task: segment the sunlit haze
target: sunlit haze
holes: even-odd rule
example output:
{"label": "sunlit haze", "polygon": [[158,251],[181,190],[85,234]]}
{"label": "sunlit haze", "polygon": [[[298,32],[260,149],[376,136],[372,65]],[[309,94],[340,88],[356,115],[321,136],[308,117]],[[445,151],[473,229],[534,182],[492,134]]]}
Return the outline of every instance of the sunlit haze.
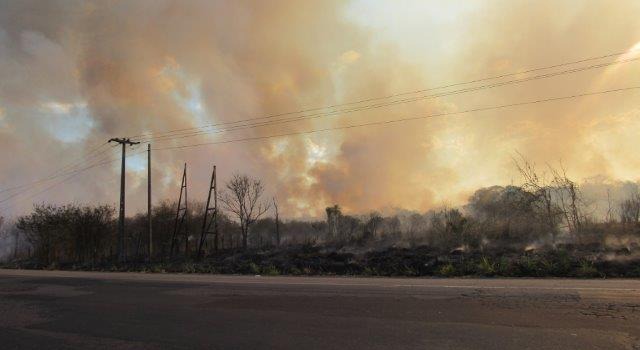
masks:
{"label": "sunlit haze", "polygon": [[[555,101],[459,114],[453,112],[640,86],[640,33],[640,1],[599,1],[205,1],[1,1],[0,11],[0,190],[29,185],[0,193],[0,216],[13,216],[27,212],[36,203],[104,203],[116,205],[119,198],[120,148],[102,145],[110,138],[144,135],[313,109],[302,114],[323,116],[265,126],[152,140],[154,200],[176,199],[180,191],[182,166],[188,164],[190,200],[205,200],[214,163],[223,182],[237,172],[263,179],[268,197],[278,197],[282,217],[321,217],[326,207],[337,203],[348,213],[404,209],[421,212],[444,205],[461,205],[479,187],[522,183],[512,161],[518,153],[537,164],[561,164],[573,179],[592,184],[639,180],[640,93],[636,89]],[[317,108],[388,96],[623,52],[619,55],[552,70],[557,71],[612,62],[618,63],[557,76],[355,111]],[[146,144],[127,149],[133,156],[127,159],[127,213],[146,209],[147,173]],[[448,115],[395,123],[307,133],[303,132],[381,121],[441,114]],[[70,177],[64,176],[38,182],[69,164],[71,170],[113,160]],[[470,86],[455,87],[395,97],[401,99],[463,89]],[[540,71],[509,76],[499,81],[527,78],[552,72]],[[371,100],[354,106],[370,106],[381,102]],[[241,142],[211,143],[249,138]],[[295,117],[287,114],[267,120]]]}

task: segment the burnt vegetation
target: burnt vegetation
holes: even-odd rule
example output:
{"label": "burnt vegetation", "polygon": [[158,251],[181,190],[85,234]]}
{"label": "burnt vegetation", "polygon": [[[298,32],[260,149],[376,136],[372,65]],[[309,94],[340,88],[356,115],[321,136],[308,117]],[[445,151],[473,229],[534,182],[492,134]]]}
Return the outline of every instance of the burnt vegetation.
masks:
{"label": "burnt vegetation", "polygon": [[[125,243],[127,260],[124,264],[116,260],[117,220],[112,206],[64,205],[36,205],[30,214],[20,217],[13,223],[0,223],[5,266],[126,271],[179,272],[309,275],[325,274],[387,276],[462,276],[467,275],[502,276],[640,277],[640,195],[632,185],[623,199],[613,202],[607,189],[605,214],[597,216],[593,204],[586,200],[581,187],[569,177],[561,166],[540,171],[520,156],[513,161],[525,181],[519,186],[493,186],[476,190],[464,206],[439,208],[423,213],[399,211],[390,216],[375,212],[362,215],[345,214],[339,205],[327,206],[325,219],[314,220],[282,220],[277,212],[278,202],[264,198],[264,186],[260,180],[243,175],[235,175],[218,195],[222,210],[217,213],[217,235],[207,235],[200,255],[196,251],[195,244],[177,244],[185,249],[172,256],[170,251],[178,202],[164,201],[152,207],[153,256],[148,256],[147,216],[143,213],[127,218]],[[199,237],[205,212],[205,203],[189,202],[185,223],[190,236],[179,238],[195,242]]]}

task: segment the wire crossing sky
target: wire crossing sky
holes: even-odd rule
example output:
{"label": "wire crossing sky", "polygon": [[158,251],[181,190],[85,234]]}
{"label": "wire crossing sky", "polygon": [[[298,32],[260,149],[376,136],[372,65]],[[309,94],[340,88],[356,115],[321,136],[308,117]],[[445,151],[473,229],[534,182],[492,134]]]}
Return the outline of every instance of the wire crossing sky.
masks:
{"label": "wire crossing sky", "polygon": [[[154,197],[159,201],[177,196],[183,163],[189,163],[190,198],[201,201],[206,194],[210,167],[216,163],[221,183],[238,171],[263,179],[270,195],[285,199],[279,208],[284,217],[319,217],[327,205],[339,204],[347,212],[399,210],[423,211],[443,205],[462,203],[479,187],[519,183],[511,158],[518,152],[537,164],[562,162],[571,177],[588,183],[609,184],[637,182],[640,156],[635,150],[640,129],[640,109],[637,91],[617,91],[640,85],[640,23],[629,14],[640,12],[638,1],[617,1],[615,5],[589,1],[531,2],[405,1],[402,6],[387,1],[272,1],[197,2],[0,1],[0,217],[24,213],[35,203],[118,203],[119,150],[104,143],[112,137],[128,137],[153,144]],[[127,163],[127,201],[129,214],[146,208],[146,161],[143,146],[130,151]],[[414,117],[429,122],[409,122]]]}

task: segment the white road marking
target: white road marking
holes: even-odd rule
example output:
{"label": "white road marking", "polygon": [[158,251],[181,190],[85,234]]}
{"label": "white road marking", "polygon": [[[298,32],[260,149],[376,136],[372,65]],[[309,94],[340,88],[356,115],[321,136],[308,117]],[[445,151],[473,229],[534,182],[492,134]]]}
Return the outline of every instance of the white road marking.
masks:
{"label": "white road marking", "polygon": [[[284,285],[298,286],[355,287],[400,288],[425,289],[463,289],[496,290],[527,290],[584,291],[627,292],[640,292],[640,281],[634,280],[617,280],[626,283],[638,283],[638,288],[599,287],[577,286],[547,286],[525,285],[509,285],[437,284],[440,280],[435,279],[427,280],[413,280],[417,283],[400,283],[388,284],[389,280],[379,279],[383,283],[359,282],[347,282],[321,281],[322,277],[312,277],[316,280],[308,281],[284,281],[283,279],[294,279],[298,277],[277,277],[273,280],[269,277],[225,276],[192,275],[172,274],[115,273],[105,272],[81,272],[26,270],[0,270],[0,275],[22,277],[63,278],[77,278],[107,280],[121,280],[159,282],[194,283],[208,284],[265,285],[275,286]],[[512,282],[518,284],[527,281],[518,279],[506,280],[495,280],[485,279],[482,283],[507,283]],[[547,281],[551,283],[579,283],[590,282],[587,280],[547,280],[541,279],[536,282]]]}

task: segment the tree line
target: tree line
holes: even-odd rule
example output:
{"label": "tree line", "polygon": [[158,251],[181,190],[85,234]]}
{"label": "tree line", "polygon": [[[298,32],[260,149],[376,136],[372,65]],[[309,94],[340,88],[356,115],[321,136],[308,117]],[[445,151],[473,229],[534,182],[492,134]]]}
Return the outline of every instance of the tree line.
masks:
{"label": "tree line", "polygon": [[[347,215],[338,204],[326,207],[324,220],[278,220],[276,199],[265,199],[263,182],[246,175],[235,174],[225,185],[218,197],[222,208],[217,214],[216,235],[205,235],[202,255],[216,254],[214,246],[221,250],[272,249],[280,247],[305,244],[322,245],[332,249],[365,247],[374,249],[391,246],[414,246],[426,245],[448,251],[499,249],[503,247],[554,247],[561,244],[604,245],[607,235],[640,237],[640,195],[636,192],[616,204],[609,201],[605,219],[597,218],[592,214],[579,185],[567,176],[562,167],[539,171],[521,156],[515,163],[524,180],[521,185],[495,186],[479,189],[472,194],[466,205],[459,207],[443,207],[422,213],[400,212],[386,216],[376,212],[360,215]],[[41,204],[35,206],[32,212],[17,219],[13,233],[22,236],[20,255],[45,264],[64,262],[98,264],[114,260],[117,237],[117,221],[114,207],[107,205],[57,205]],[[177,202],[163,201],[153,206],[151,214],[154,260],[199,257],[197,252],[205,211],[205,203],[189,201],[182,235],[174,237]],[[126,219],[125,251],[130,261],[143,261],[148,255],[147,215],[140,213]],[[186,247],[173,256],[170,247],[174,238],[191,244],[177,244]],[[8,232],[7,226],[0,221],[0,231]],[[275,216],[265,216],[271,211]]]}

